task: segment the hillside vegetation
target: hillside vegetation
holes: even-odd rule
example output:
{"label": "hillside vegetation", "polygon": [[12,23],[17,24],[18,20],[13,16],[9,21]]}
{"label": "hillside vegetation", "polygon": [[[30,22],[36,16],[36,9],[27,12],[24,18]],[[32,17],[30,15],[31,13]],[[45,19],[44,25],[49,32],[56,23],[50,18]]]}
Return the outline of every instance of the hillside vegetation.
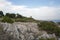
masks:
{"label": "hillside vegetation", "polygon": [[54,33],[56,33],[54,34],[58,37],[60,37],[60,27],[57,27],[59,26],[54,23],[55,22],[49,21],[51,22],[47,21],[43,21],[42,23],[41,21],[39,25],[38,23],[39,29],[40,30],[44,30],[51,34]]}
{"label": "hillside vegetation", "polygon": [[[33,19],[35,18],[29,17],[25,17],[19,14],[10,13],[6,13],[5,16],[1,10],[0,12],[0,22],[5,22],[9,23],[20,22],[37,22],[38,24],[39,30],[43,30],[46,31],[51,34],[54,33],[56,33],[54,34],[58,37],[60,37],[60,27],[59,29],[58,24],[57,26],[54,22],[50,21],[40,21]],[[39,40],[43,40],[45,39],[41,39]],[[48,40],[50,40],[49,38]],[[51,40],[53,40],[52,38]]]}
{"label": "hillside vegetation", "polygon": [[35,18],[34,20],[32,17],[25,17],[19,14],[11,13],[6,13],[5,16],[1,10],[0,13],[0,21],[3,22],[11,23],[18,22],[35,22]]}

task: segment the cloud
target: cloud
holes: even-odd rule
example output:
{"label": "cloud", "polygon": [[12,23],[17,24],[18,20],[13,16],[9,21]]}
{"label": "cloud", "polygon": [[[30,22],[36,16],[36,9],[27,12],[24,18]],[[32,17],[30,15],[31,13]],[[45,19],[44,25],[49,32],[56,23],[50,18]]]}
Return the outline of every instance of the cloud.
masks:
{"label": "cloud", "polygon": [[44,6],[33,8],[29,8],[28,6],[20,5],[13,5],[12,2],[8,2],[7,0],[0,0],[0,11],[1,9],[4,13],[8,12],[13,13],[19,13],[23,15],[28,17],[31,16],[36,19],[43,20],[58,20],[59,19],[60,20],[59,16],[60,18],[60,7],[56,8],[58,7],[54,7]]}

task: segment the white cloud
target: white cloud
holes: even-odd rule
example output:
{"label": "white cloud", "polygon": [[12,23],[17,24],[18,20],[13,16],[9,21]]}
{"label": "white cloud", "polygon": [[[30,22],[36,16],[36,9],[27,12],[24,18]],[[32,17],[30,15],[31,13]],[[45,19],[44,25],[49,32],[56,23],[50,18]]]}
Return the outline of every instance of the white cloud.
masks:
{"label": "white cloud", "polygon": [[3,10],[5,12],[3,13],[10,12],[15,13],[19,13],[25,16],[29,16],[27,17],[31,16],[36,19],[43,20],[49,20],[60,19],[59,16],[60,18],[60,6],[59,8],[55,7],[42,6],[40,7],[32,8],[28,8],[28,6],[20,5],[13,5],[12,3],[5,0],[0,0],[0,10]]}

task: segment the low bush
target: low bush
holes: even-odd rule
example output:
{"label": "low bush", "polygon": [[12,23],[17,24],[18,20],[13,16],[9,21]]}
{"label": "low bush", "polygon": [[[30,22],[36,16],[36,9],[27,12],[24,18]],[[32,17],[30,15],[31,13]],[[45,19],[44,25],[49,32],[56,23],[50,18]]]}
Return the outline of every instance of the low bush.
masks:
{"label": "low bush", "polygon": [[48,32],[50,34],[55,33],[56,36],[60,37],[60,29],[54,22],[50,22],[44,21],[45,22],[40,22],[40,24],[38,24],[39,28],[39,30],[44,30]]}
{"label": "low bush", "polygon": [[4,18],[3,16],[2,22],[13,23],[14,21],[10,18],[5,16]]}

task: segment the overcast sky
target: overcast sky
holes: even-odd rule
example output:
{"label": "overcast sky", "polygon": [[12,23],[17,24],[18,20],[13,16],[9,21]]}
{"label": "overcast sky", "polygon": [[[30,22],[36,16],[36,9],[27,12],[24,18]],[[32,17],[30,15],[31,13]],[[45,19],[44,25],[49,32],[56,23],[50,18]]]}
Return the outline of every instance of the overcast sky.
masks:
{"label": "overcast sky", "polygon": [[31,16],[36,19],[41,20],[60,20],[60,0],[0,0],[0,10],[1,10],[5,13],[9,12],[10,13],[18,13],[24,16],[30,17]]}

